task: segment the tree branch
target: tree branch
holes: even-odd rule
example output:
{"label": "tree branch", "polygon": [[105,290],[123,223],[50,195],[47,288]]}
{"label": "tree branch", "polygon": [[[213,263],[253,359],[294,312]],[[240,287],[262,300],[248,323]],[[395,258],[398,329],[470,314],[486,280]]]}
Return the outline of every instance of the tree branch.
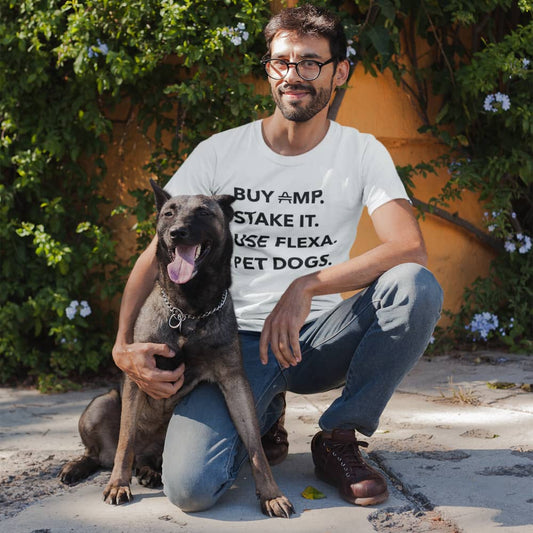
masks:
{"label": "tree branch", "polygon": [[443,209],[429,204],[413,197],[412,200],[413,205],[423,212],[439,217],[465,230],[476,237],[481,242],[498,252],[502,252],[504,249],[501,241],[485,233],[469,222],[455,214],[449,213]]}

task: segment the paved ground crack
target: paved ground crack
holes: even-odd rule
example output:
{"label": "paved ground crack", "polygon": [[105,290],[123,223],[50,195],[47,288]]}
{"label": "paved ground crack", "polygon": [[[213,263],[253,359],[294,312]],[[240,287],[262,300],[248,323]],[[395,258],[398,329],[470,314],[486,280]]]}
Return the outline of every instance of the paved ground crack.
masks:
{"label": "paved ground crack", "polygon": [[409,504],[398,508],[391,507],[377,510],[367,518],[376,531],[386,531],[392,533],[403,533],[407,531],[414,533],[422,533],[436,531],[447,533],[458,533],[462,531],[452,522],[443,518],[438,512],[434,510],[434,506],[427,496],[420,492],[415,492],[409,489],[384,462],[378,453],[372,452],[368,455],[378,466],[389,480],[393,488],[397,490],[408,500]]}

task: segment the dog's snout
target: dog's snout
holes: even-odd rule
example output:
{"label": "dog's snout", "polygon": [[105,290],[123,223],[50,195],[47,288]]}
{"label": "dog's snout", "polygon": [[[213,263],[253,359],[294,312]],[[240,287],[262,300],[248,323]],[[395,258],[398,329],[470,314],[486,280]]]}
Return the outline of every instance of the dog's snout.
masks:
{"label": "dog's snout", "polygon": [[188,228],[184,226],[179,226],[181,227],[176,227],[171,229],[170,234],[173,239],[185,239],[189,237],[190,233]]}

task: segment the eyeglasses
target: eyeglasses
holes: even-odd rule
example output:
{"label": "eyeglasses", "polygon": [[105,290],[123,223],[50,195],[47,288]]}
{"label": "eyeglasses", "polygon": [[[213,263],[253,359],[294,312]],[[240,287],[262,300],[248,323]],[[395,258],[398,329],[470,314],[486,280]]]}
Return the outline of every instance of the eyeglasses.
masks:
{"label": "eyeglasses", "polygon": [[261,62],[264,66],[266,72],[269,77],[275,80],[280,80],[286,77],[289,71],[290,66],[294,66],[299,77],[306,81],[312,81],[318,78],[320,75],[322,67],[336,60],[333,57],[323,63],[312,59],[304,59],[297,62],[289,62],[282,59],[271,59],[273,58],[262,59]]}

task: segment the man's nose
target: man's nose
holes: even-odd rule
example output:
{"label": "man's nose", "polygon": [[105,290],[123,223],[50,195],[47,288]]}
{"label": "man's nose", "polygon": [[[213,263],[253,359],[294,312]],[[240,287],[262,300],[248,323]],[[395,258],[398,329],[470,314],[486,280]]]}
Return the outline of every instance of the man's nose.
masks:
{"label": "man's nose", "polygon": [[296,68],[296,64],[293,63],[288,65],[288,71],[284,79],[289,82],[291,81],[289,80],[298,81],[303,80],[299,74],[298,73]]}

